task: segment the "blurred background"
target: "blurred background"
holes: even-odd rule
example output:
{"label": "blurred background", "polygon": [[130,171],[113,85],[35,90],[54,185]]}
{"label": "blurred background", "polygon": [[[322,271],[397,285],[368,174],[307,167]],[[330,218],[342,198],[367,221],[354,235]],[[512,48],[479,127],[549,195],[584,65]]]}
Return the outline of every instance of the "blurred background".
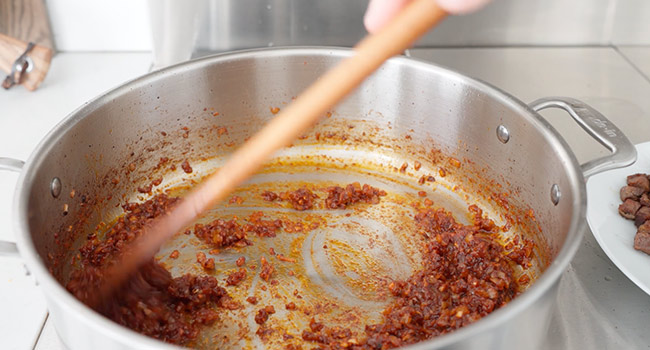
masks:
{"label": "blurred background", "polygon": [[[319,45],[352,46],[366,33],[361,21],[367,4],[366,0],[235,0],[112,0],[0,0],[0,32],[26,40],[35,40],[51,45],[60,52],[152,51],[156,68],[195,57],[217,52],[256,47],[295,45]],[[467,16],[450,18],[418,43],[419,47],[584,46],[650,45],[650,0],[496,0],[483,11]],[[32,26],[26,8],[44,6],[41,16],[48,16],[50,28],[43,28],[39,36],[25,36],[27,31],[24,27]],[[33,23],[44,23],[37,18],[31,18]]]}

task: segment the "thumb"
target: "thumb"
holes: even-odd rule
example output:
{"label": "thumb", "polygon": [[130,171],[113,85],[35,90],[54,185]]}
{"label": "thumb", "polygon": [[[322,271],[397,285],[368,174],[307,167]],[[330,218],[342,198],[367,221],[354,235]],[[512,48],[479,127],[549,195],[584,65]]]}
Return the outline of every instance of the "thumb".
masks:
{"label": "thumb", "polygon": [[477,10],[487,4],[491,0],[436,0],[437,4],[442,8],[448,12],[452,14],[466,14]]}
{"label": "thumb", "polygon": [[369,33],[373,33],[377,32],[389,22],[402,8],[412,0],[370,0],[367,10],[364,17],[364,24]]}
{"label": "thumb", "polygon": [[[404,7],[412,0],[370,0],[367,10],[364,17],[364,24],[366,28],[370,33],[374,33],[378,31],[384,26]],[[491,0],[435,0],[440,7],[451,14],[466,14],[477,10],[487,4]]]}

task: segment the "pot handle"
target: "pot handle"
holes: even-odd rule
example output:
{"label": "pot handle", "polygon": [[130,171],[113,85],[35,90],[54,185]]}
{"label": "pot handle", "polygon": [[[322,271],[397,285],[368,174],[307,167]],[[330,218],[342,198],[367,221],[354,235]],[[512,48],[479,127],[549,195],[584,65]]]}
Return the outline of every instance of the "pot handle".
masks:
{"label": "pot handle", "polygon": [[[20,172],[22,169],[24,162],[16,159],[0,157],[0,170],[7,170],[11,171]],[[3,241],[0,240],[0,256],[18,256],[18,251],[16,243],[13,242]]]}
{"label": "pot handle", "polygon": [[637,158],[636,148],[624,134],[620,129],[599,112],[590,106],[576,99],[565,97],[547,97],[536,100],[529,105],[533,110],[537,112],[544,109],[553,107],[565,110],[587,133],[613,153],[587,162],[581,165],[584,177],[587,178],[591,176],[604,171],[627,166],[633,164]]}

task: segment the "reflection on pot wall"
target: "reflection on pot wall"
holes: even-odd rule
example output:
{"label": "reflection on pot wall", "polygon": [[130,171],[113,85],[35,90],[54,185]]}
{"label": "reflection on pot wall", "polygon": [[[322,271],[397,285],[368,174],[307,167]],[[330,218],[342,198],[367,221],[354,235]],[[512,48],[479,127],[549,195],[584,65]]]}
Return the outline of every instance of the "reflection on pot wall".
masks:
{"label": "reflection on pot wall", "polygon": [[[571,0],[496,0],[479,13],[466,16],[450,18],[419,42],[417,46],[423,47],[444,46],[502,46],[525,45],[593,45],[628,44],[650,44],[650,26],[645,25],[650,19],[650,0]],[[255,47],[287,45],[324,45],[351,46],[366,34],[361,21],[367,4],[367,0],[263,0],[207,0],[207,7],[204,13],[196,49],[195,56],[199,56],[204,52],[210,52]]]}

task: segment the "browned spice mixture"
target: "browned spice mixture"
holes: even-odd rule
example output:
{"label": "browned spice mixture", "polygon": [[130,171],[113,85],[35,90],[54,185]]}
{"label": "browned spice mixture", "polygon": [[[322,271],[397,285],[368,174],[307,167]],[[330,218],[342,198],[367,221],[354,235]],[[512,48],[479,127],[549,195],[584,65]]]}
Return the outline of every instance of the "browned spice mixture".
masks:
{"label": "browned spice mixture", "polygon": [[275,313],[275,308],[271,305],[269,305],[259,310],[255,316],[255,322],[261,325],[265,323],[268,319],[270,315]]}
{"label": "browned spice mixture", "polygon": [[[136,277],[131,278],[128,284],[115,297],[108,305],[105,305],[98,311],[117,322],[143,334],[169,342],[177,344],[185,344],[196,338],[201,328],[213,324],[219,317],[219,313],[215,306],[226,307],[231,303],[225,290],[218,286],[217,280],[210,276],[202,276],[186,275],[176,278],[172,278],[168,271],[158,264],[153,262],[147,266],[141,269]],[[73,284],[68,288],[74,288]]]}
{"label": "browned spice mixture", "polygon": [[239,257],[236,261],[236,265],[239,267],[243,266],[245,264],[246,260],[247,259],[243,256]]}
{"label": "browned spice mixture", "polygon": [[[353,204],[360,202],[364,202],[370,204],[378,204],[381,196],[385,196],[386,192],[378,189],[366,184],[362,185],[357,181],[344,187],[336,186],[329,187],[324,190],[328,195],[324,204],[326,209],[344,209]],[[260,196],[267,201],[274,201],[279,199],[283,201],[288,201],[294,209],[301,211],[313,209],[318,196],[308,189],[304,187],[294,191],[282,192],[278,194],[270,191],[264,191]]]}
{"label": "browned spice mixture", "polygon": [[[384,310],[382,323],[367,326],[362,334],[353,333],[350,329],[333,325],[326,325],[312,318],[308,328],[302,331],[302,340],[315,343],[318,349],[389,349],[422,341],[451,331],[476,321],[510,301],[518,292],[518,284],[528,283],[529,277],[523,274],[518,281],[514,279],[513,264],[530,267],[533,251],[533,243],[517,236],[504,247],[491,236],[500,229],[475,206],[468,207],[473,220],[473,225],[461,225],[445,210],[430,208],[433,203],[425,198],[425,207],[414,217],[418,233],[424,237],[422,269],[405,280],[391,282],[386,288],[396,299]],[[176,344],[191,345],[202,327],[213,324],[218,318],[218,308],[233,308],[237,307],[214,277],[187,275],[173,279],[168,271],[152,260],[118,292],[115,299],[98,310],[117,322],[144,334]],[[141,204],[130,203],[123,206],[125,213],[101,241],[93,235],[80,250],[82,269],[74,271],[67,287],[78,298],[86,301],[102,279],[102,271],[127,243],[138,237],[146,224],[169,209],[178,199],[159,195]],[[246,235],[254,233],[261,237],[271,237],[284,227],[291,226],[281,220],[264,220],[262,212],[255,212],[242,225],[236,220],[217,220],[205,225],[198,224],[193,228],[196,236],[217,249],[233,246],[242,247],[251,244]],[[375,204],[387,193],[371,186],[354,183],[344,187],[334,186],[326,189],[328,196],[324,203],[327,209],[342,209],[359,202]],[[313,209],[315,196],[310,190],[302,188],[276,197],[267,193],[262,198],[289,200],[297,210]],[[275,309],[267,305],[256,313],[255,320],[260,326],[256,333],[263,339],[275,330],[264,325]],[[226,277],[226,285],[236,286],[246,279],[245,258],[241,257],[235,262],[240,268]],[[272,284],[279,283],[273,276],[276,268],[264,257],[260,258],[260,278]],[[199,251],[197,261],[207,270],[214,270],[214,259]],[[277,254],[279,261],[294,262],[292,258]],[[285,304],[286,310],[296,310],[295,302]],[[245,301],[257,305],[257,297],[251,296]],[[299,292],[294,290],[294,297],[301,299]],[[169,257],[178,257],[175,250]]]}
{"label": "browned spice mixture", "polygon": [[264,217],[262,212],[255,212],[248,217],[248,223],[242,224],[238,223],[236,218],[229,220],[218,219],[213,221],[208,224],[196,224],[194,228],[195,235],[200,239],[214,247],[219,248],[230,247],[228,246],[242,247],[253,244],[247,237],[248,234],[255,234],[261,237],[275,237],[277,232],[283,227],[282,221],[278,219],[274,220],[267,220],[261,219]]}
{"label": "browned spice mixture", "polygon": [[267,201],[274,201],[279,198],[278,194],[275,193],[271,191],[263,191],[261,195],[262,198]]}
{"label": "browned spice mixture", "polygon": [[283,254],[278,254],[277,257],[278,260],[286,262],[295,263],[296,261],[296,259],[282,255]]}
{"label": "browned spice mixture", "polygon": [[242,204],[244,201],[245,200],[241,197],[236,195],[232,197],[231,197],[229,201],[229,204]]}
{"label": "browned spice mixture", "polygon": [[137,190],[140,193],[151,193],[152,189],[152,185],[150,184],[151,185],[142,186],[138,187]]}
{"label": "browned spice mixture", "polygon": [[279,194],[280,199],[284,200],[289,202],[294,209],[301,211],[313,209],[314,205],[314,200],[319,197],[308,189],[303,187],[294,191],[288,192],[283,192]]}
{"label": "browned spice mixture", "polygon": [[[175,344],[188,344],[197,337],[201,328],[213,324],[218,318],[219,311],[216,307],[232,308],[234,304],[226,292],[213,276],[199,276],[189,275],[173,278],[168,271],[152,259],[118,291],[111,300],[97,308],[100,313],[120,324],[146,335]],[[163,193],[141,204],[128,203],[123,206],[126,214],[120,217],[115,224],[105,235],[103,241],[93,234],[80,249],[80,268],[73,271],[66,288],[81,301],[90,301],[104,277],[104,271],[120,253],[124,246],[139,236],[146,224],[169,209],[179,199],[166,197]]]}
{"label": "browned spice mixture", "polygon": [[[442,209],[423,209],[414,217],[420,234],[427,240],[423,255],[423,268],[406,280],[392,282],[388,287],[395,299],[384,311],[384,322],[366,326],[364,335],[360,337],[348,329],[335,326],[327,327],[312,319],[309,329],[302,331],[303,340],[319,343],[319,349],[389,349],[419,342],[449,332],[476,321],[504,305],[517,295],[518,290],[509,253],[489,236],[497,229],[491,220],[482,217],[481,210],[475,207],[469,209],[474,215],[474,225],[468,226],[457,223],[451,215]],[[524,263],[530,259],[532,252],[517,246]]]}
{"label": "browned spice mixture", "polygon": [[263,220],[264,215],[261,211],[253,213],[249,216],[248,220],[250,224],[245,224],[243,230],[249,233],[254,233],[261,237],[275,237],[277,232],[283,227],[282,221],[278,219],[274,220]]}
{"label": "browned spice mixture", "polygon": [[261,338],[264,342],[271,334],[273,334],[275,330],[273,328],[269,327],[260,326],[256,332],[255,334]]}
{"label": "browned spice mixture", "polygon": [[213,258],[207,258],[205,254],[206,253],[200,252],[196,253],[197,261],[205,270],[214,270],[215,268],[215,263]]}
{"label": "browned spice mixture", "polygon": [[242,281],[246,279],[247,275],[247,272],[245,268],[240,268],[239,270],[229,274],[226,280],[226,284],[230,286],[235,286],[239,285]]}
{"label": "browned spice mixture", "polygon": [[181,163],[181,167],[185,173],[189,174],[193,172],[193,170],[188,161],[189,160],[185,160]]}
{"label": "browned spice mixture", "polygon": [[159,157],[159,162],[157,164],[154,168],[154,170],[156,170],[162,168],[169,160],[169,158],[167,157],[161,157],[160,159]]}
{"label": "browned spice mixture", "polygon": [[105,238],[101,241],[95,234],[91,234],[87,242],[80,248],[80,252],[83,263],[98,267],[103,265],[108,257],[113,257],[117,253],[121,251],[125,243],[130,242],[142,233],[144,225],[165,212],[179,200],[178,198],[170,198],[163,194],[155,197],[141,204],[133,203],[126,203],[122,207],[126,214],[120,217],[110,230],[105,234]]}
{"label": "browned spice mixture", "polygon": [[353,183],[348,185],[344,188],[337,186],[327,188],[328,196],[325,201],[326,208],[331,209],[343,209],[352,204],[362,201],[369,204],[378,204],[381,196],[385,196],[387,192],[375,188],[369,185],[365,184],[362,186],[357,182]]}
{"label": "browned spice mixture", "polygon": [[313,222],[309,223],[301,221],[292,221],[287,219],[282,221],[284,230],[286,233],[290,233],[307,232],[315,229],[320,226],[319,222]]}
{"label": "browned spice mixture", "polygon": [[162,183],[163,179],[161,178],[157,178],[153,180],[151,184],[153,185],[151,186],[158,186]]}
{"label": "browned spice mixture", "polygon": [[206,224],[196,224],[194,228],[194,233],[198,238],[211,245],[218,248],[233,246],[241,247],[253,244],[247,239],[247,236],[242,227],[235,219],[227,220],[218,219]]}
{"label": "browned spice mixture", "polygon": [[264,281],[268,281],[271,276],[275,270],[275,269],[267,260],[263,255],[260,260],[261,266],[260,276]]}

